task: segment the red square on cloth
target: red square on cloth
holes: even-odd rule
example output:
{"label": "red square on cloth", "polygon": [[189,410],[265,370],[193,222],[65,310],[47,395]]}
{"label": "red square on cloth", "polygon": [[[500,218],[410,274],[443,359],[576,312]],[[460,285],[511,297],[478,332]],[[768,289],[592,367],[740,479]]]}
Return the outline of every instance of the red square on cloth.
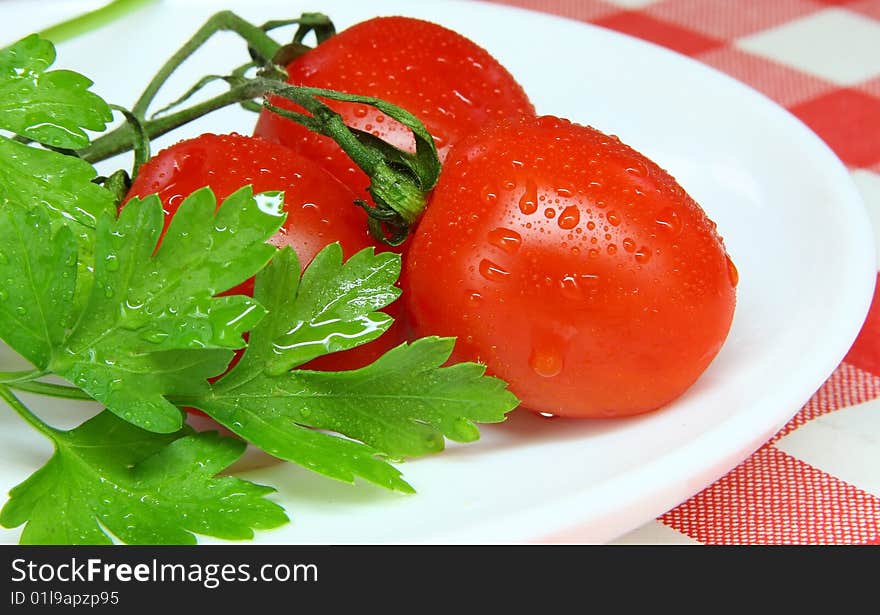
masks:
{"label": "red square on cloth", "polygon": [[[858,90],[848,88],[835,90],[819,97],[794,106],[790,110],[815,131],[835,152],[847,165],[859,167],[869,167],[880,162],[880,125],[880,99]],[[867,137],[873,134],[876,138]]]}
{"label": "red square on cloth", "polygon": [[594,24],[608,28],[652,42],[687,55],[693,56],[724,45],[723,41],[706,36],[698,32],[686,29],[674,24],[656,19],[643,13],[632,11],[624,11],[601,19],[593,20]]}
{"label": "red square on cloth", "polygon": [[716,483],[660,518],[663,523],[704,544],[863,544],[880,539],[880,499],[838,479],[768,444]]}

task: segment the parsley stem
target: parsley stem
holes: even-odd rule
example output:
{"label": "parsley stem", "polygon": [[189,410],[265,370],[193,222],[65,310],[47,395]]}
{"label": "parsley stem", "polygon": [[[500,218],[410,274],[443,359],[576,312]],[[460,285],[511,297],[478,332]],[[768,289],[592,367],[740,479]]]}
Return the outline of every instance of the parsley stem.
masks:
{"label": "parsley stem", "polygon": [[54,440],[57,436],[57,430],[44,422],[27,408],[14,394],[8,386],[0,384],[0,396],[24,421],[49,438]]}
{"label": "parsley stem", "polygon": [[21,382],[8,383],[9,387],[17,390],[39,394],[51,397],[79,400],[93,401],[93,398],[78,388],[69,386],[37,381],[25,381]]}
{"label": "parsley stem", "polygon": [[11,384],[24,382],[36,379],[46,374],[45,371],[37,369],[38,370],[33,370],[13,372],[0,372],[0,384]]}
{"label": "parsley stem", "polygon": [[43,30],[39,33],[42,37],[50,40],[56,44],[101,27],[127,14],[156,1],[157,0],[114,0],[99,8],[53,25]]}

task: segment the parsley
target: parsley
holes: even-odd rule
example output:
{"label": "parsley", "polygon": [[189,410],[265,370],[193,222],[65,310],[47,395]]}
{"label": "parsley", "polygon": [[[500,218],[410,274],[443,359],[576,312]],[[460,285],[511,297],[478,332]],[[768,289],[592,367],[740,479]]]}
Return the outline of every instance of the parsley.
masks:
{"label": "parsley", "polygon": [[196,433],[189,429],[173,434],[161,435],[143,431],[105,411],[71,431],[47,430],[57,449],[51,459],[29,478],[11,491],[11,498],[0,514],[0,523],[9,528],[26,524],[20,541],[25,544],[105,544],[111,542],[109,534],[127,543],[140,544],[195,543],[195,533],[230,539],[253,538],[253,529],[274,528],[288,520],[282,508],[262,497],[275,490],[232,477],[215,477],[242,454],[246,445],[239,440],[219,437],[216,432]]}
{"label": "parsley", "polygon": [[[240,540],[288,521],[283,509],[268,498],[274,489],[222,474],[250,443],[277,457],[341,481],[363,479],[402,493],[414,491],[392,462],[443,450],[446,439],[469,443],[479,437],[477,423],[500,422],[518,403],[502,381],[487,376],[477,363],[446,366],[454,341],[428,337],[394,348],[367,367],[347,372],[319,372],[301,368],[312,359],[370,342],[385,332],[393,320],[381,310],[399,297],[400,255],[366,249],[345,260],[337,243],[325,247],[302,273],[295,252],[266,244],[283,222],[283,193],[254,194],[244,186],[219,205],[207,187],[185,198],[167,228],[158,196],[130,200],[118,213],[114,195],[96,183],[96,170],[73,151],[91,148],[88,131],[103,131],[111,118],[110,106],[89,90],[92,82],[75,72],[49,69],[56,55],[52,44],[33,34],[0,53],[0,128],[12,134],[0,137],[0,339],[34,366],[25,372],[0,372],[0,399],[54,445],[55,452],[45,465],[12,490],[0,516],[3,527],[24,526],[20,540],[26,543],[194,543],[198,534]],[[106,409],[66,432],[47,424],[18,399],[15,389],[97,401]],[[200,408],[237,437],[195,432],[183,422],[186,407]],[[254,297],[234,293],[236,286],[256,275]],[[42,381],[45,376],[60,377],[69,384]]]}

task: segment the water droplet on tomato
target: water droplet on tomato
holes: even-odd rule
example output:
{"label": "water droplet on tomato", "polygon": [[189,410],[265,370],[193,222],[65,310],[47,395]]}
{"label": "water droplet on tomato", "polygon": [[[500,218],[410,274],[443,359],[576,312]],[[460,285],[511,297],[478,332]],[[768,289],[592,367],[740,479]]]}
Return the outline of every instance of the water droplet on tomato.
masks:
{"label": "water droplet on tomato", "polygon": [[487,259],[483,259],[479,265],[480,274],[486,279],[490,281],[500,281],[506,279],[510,274],[509,272],[493,262]]}
{"label": "water droplet on tomato", "polygon": [[634,241],[630,238],[625,238],[622,243],[624,250],[631,253],[635,251],[636,246]]}
{"label": "water droplet on tomato", "polygon": [[547,207],[544,211],[544,216],[549,219],[555,218],[556,214],[556,213],[555,209]]}
{"label": "water droplet on tomato", "polygon": [[482,295],[478,292],[474,291],[466,291],[468,302],[473,306],[477,306],[481,304],[483,299]]}
{"label": "water droplet on tomato", "polygon": [[615,244],[609,244],[606,249],[609,255],[613,255],[617,252],[617,248]]}
{"label": "water droplet on tomato", "polygon": [[521,236],[515,231],[508,229],[499,227],[491,231],[487,234],[487,238],[490,244],[503,250],[509,253],[515,253],[520,247],[522,240]]}
{"label": "water droplet on tomato", "polygon": [[494,188],[487,186],[483,188],[481,196],[483,202],[489,205],[494,205],[497,201],[497,194]]}
{"label": "water droplet on tomato", "polygon": [[726,257],[728,273],[729,279],[732,286],[737,287],[739,280],[739,276],[738,271],[735,265],[728,255]]}
{"label": "water droplet on tomato", "polygon": [[567,206],[562,212],[558,221],[559,226],[564,229],[572,229],[577,226],[580,220],[580,210],[575,206]]}
{"label": "water droplet on tomato", "polygon": [[561,197],[566,198],[570,197],[574,194],[571,189],[564,187],[556,187],[556,193]]}
{"label": "water droplet on tomato", "polygon": [[551,378],[558,375],[562,371],[563,365],[563,359],[560,353],[554,349],[537,347],[533,349],[529,359],[529,365],[537,375],[546,378]]}
{"label": "water droplet on tomato", "polygon": [[657,216],[656,223],[672,234],[677,235],[681,229],[681,221],[676,211],[672,207],[662,210]]}
{"label": "water droplet on tomato", "polygon": [[620,215],[613,211],[609,211],[606,217],[609,223],[613,226],[618,226],[621,222]]}
{"label": "water droplet on tomato", "polygon": [[526,183],[526,188],[519,202],[519,207],[521,212],[526,215],[532,215],[537,209],[538,198],[537,195],[537,187],[534,181],[528,180]]}
{"label": "water droplet on tomato", "polygon": [[635,253],[634,257],[637,263],[641,264],[645,264],[650,261],[651,256],[651,252],[649,248],[643,246]]}
{"label": "water droplet on tomato", "polygon": [[554,419],[559,418],[558,416],[548,412],[538,412],[537,415],[544,419]]}
{"label": "water droplet on tomato", "polygon": [[355,107],[354,114],[356,117],[363,118],[367,116],[368,112],[367,108],[362,106]]}

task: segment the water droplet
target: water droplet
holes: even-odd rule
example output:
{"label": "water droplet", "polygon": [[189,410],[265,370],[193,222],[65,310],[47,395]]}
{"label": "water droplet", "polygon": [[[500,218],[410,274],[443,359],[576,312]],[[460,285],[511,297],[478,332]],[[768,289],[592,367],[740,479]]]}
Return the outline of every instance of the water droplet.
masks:
{"label": "water droplet", "polygon": [[534,214],[537,209],[538,198],[537,193],[537,186],[535,182],[529,179],[526,183],[526,188],[519,202],[519,207],[521,212],[526,215]]}
{"label": "water droplet", "polygon": [[558,418],[558,416],[548,412],[538,412],[537,415],[545,419],[554,419]]}
{"label": "water droplet", "polygon": [[5,301],[8,297],[8,293],[5,289],[1,288],[0,289],[0,301]]}
{"label": "water droplet", "polygon": [[609,244],[606,249],[609,255],[613,255],[617,252],[617,248],[615,244]]}
{"label": "water droplet", "polygon": [[568,188],[564,187],[557,187],[555,190],[557,194],[561,197],[567,198],[572,196],[573,194],[572,190]]}
{"label": "water droplet", "polygon": [[559,218],[558,223],[559,226],[564,229],[572,229],[577,226],[580,220],[580,210],[575,206],[567,206],[562,212]]}
{"label": "water droplet", "polygon": [[489,205],[494,205],[497,201],[497,194],[494,188],[487,186],[483,188],[481,196],[483,202]]}
{"label": "water droplet", "polygon": [[8,258],[5,253],[1,252],[0,253],[0,265],[4,265],[8,263]]}
{"label": "water droplet", "polygon": [[546,218],[551,219],[555,217],[556,213],[555,209],[549,207],[544,210],[544,214]]}
{"label": "water droplet", "polygon": [[630,252],[634,252],[636,247],[635,242],[630,238],[626,238],[622,241],[622,245],[625,251]]}
{"label": "water droplet", "polygon": [[681,221],[676,211],[672,208],[666,208],[659,213],[656,218],[656,223],[672,234],[677,235],[681,229]]}
{"label": "water droplet", "polygon": [[262,193],[257,194],[253,197],[260,211],[268,215],[278,217],[283,215],[284,195],[284,191],[267,191]]}
{"label": "water droplet", "polygon": [[157,331],[148,331],[141,333],[139,337],[144,340],[153,343],[158,344],[162,342],[168,337],[167,333],[161,331]]}
{"label": "water droplet", "polygon": [[23,316],[27,313],[27,311],[25,307],[21,306],[16,306],[15,311],[18,315]]}
{"label": "water droplet", "polygon": [[355,108],[354,113],[356,117],[362,118],[367,116],[368,112],[367,108],[363,106],[359,106]]}
{"label": "water droplet", "polygon": [[491,231],[487,235],[487,239],[490,244],[501,249],[506,252],[511,253],[515,253],[520,247],[522,240],[521,236],[515,231],[508,229],[499,227]]}
{"label": "water droplet", "polygon": [[119,261],[117,255],[110,253],[105,258],[105,269],[108,271],[117,271],[119,268]]}
{"label": "water droplet", "polygon": [[614,211],[609,211],[606,217],[609,223],[613,226],[618,226],[621,222],[620,216]]}
{"label": "water droplet", "polygon": [[729,279],[732,286],[737,287],[739,280],[739,274],[737,269],[735,265],[728,255],[726,256],[727,266]]}
{"label": "water droplet", "polygon": [[482,295],[478,292],[472,291],[466,291],[467,298],[469,302],[472,306],[476,306],[482,303],[482,299],[483,299]]}
{"label": "water droplet", "polygon": [[510,273],[495,263],[484,258],[479,265],[480,274],[486,279],[492,281],[500,281],[506,279],[510,274]]}
{"label": "water droplet", "polygon": [[637,263],[642,264],[646,264],[650,260],[651,256],[651,252],[649,248],[643,246],[635,253],[634,257]]}
{"label": "water droplet", "polygon": [[536,347],[532,351],[532,353],[529,359],[529,364],[535,373],[542,377],[549,378],[556,376],[562,371],[563,364],[563,360],[561,355],[553,349]]}

